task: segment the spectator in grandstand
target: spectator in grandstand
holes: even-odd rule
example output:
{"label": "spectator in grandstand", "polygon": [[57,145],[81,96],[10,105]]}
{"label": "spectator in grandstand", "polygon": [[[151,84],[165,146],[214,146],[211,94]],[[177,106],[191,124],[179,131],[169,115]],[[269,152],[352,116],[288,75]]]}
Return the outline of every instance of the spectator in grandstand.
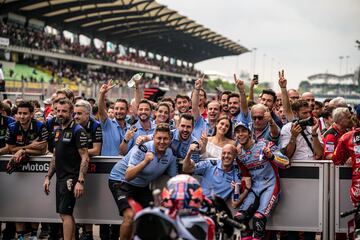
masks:
{"label": "spectator in grandstand", "polygon": [[207,137],[207,141],[204,142],[205,154],[203,157],[211,158],[215,157],[216,158],[220,158],[221,156],[222,150],[225,145],[230,144],[235,145],[235,141],[233,140],[232,139],[232,125],[231,121],[228,116],[224,115],[219,118],[218,117],[217,123],[215,129],[214,135],[210,137]]}
{"label": "spectator in grandstand", "polygon": [[275,122],[270,112],[266,106],[262,104],[257,104],[251,107],[251,115],[253,131],[253,137],[255,141],[256,142],[257,142],[263,139],[274,142],[277,146],[279,144],[280,138],[280,129],[276,123]]}
{"label": "spectator in grandstand", "polygon": [[220,96],[220,101],[222,112],[225,114],[229,114],[228,98],[231,93],[231,91],[223,91]]}
{"label": "spectator in grandstand", "polygon": [[[292,160],[307,160],[320,159],[322,155],[323,148],[318,131],[319,124],[315,119],[311,117],[311,110],[308,102],[303,99],[296,101],[292,104],[292,108],[298,120],[294,122],[290,122],[285,125],[281,130],[281,145],[284,150],[287,157]],[[299,121],[306,119],[310,121],[300,124]]]}
{"label": "spectator in grandstand", "polygon": [[348,131],[350,131],[353,125],[352,119],[351,118],[351,114],[348,108],[342,107],[338,107],[340,108],[337,108],[333,111],[332,116],[334,122],[330,128],[323,134],[323,155],[322,159],[326,159],[330,160],[332,157],[334,151],[341,136]]}
{"label": "spectator in grandstand", "polygon": [[[7,133],[6,146],[9,150],[9,154],[10,153],[14,154],[9,162],[8,167],[12,167],[12,162],[19,163],[24,160],[26,156],[33,155],[41,155],[46,153],[47,144],[48,132],[45,125],[37,120],[33,119],[34,111],[34,106],[28,101],[21,101],[17,106],[18,110],[17,114],[18,114],[19,121],[11,123],[8,127]],[[16,223],[16,231],[18,235],[18,239],[25,239],[24,235],[26,230],[25,227],[25,223]],[[36,237],[37,233],[38,224],[32,224],[32,229],[31,236]]]}
{"label": "spectator in grandstand", "polygon": [[120,155],[120,150],[119,146],[121,142],[125,137],[126,133],[130,127],[128,123],[126,123],[125,119],[129,109],[128,102],[124,99],[117,99],[114,106],[114,113],[115,119],[111,120],[108,116],[106,107],[105,98],[106,93],[117,85],[115,84],[111,85],[111,81],[107,82],[109,83],[101,85],[98,101],[99,113],[99,118],[103,132],[103,143],[101,153],[105,156],[116,156]]}
{"label": "spectator in grandstand", "polygon": [[129,196],[139,203],[144,207],[148,206],[151,201],[153,201],[152,194],[149,188],[150,183],[158,178],[166,172],[171,176],[175,176],[177,172],[176,169],[176,160],[170,147],[171,139],[171,135],[169,125],[163,123],[156,126],[155,132],[152,141],[147,142],[140,146],[134,146],[125,157],[114,166],[110,174],[109,181],[109,187],[113,195],[115,201],[118,207],[119,213],[123,218],[123,222],[120,228],[120,239],[131,239],[132,231],[132,224],[134,213],[130,207],[128,201]]}
{"label": "spectator in grandstand", "polygon": [[[203,176],[200,181],[205,196],[211,197],[215,194],[226,200],[231,200],[234,208],[237,208],[241,203],[247,194],[249,189],[251,188],[251,178],[247,169],[241,162],[238,167],[234,163],[235,158],[236,160],[237,152],[236,147],[232,144],[225,144],[222,149],[220,156],[217,156],[215,160],[206,160],[195,163],[191,158],[192,154],[196,151],[197,145],[195,144],[191,144],[183,163],[183,172],[189,174],[194,174]],[[241,184],[242,190],[239,199],[234,200],[233,196],[234,192],[234,184]]]}
{"label": "spectator in grandstand", "polygon": [[82,196],[84,191],[84,184],[85,178],[88,168],[89,158],[87,146],[88,146],[88,139],[85,130],[72,119],[73,111],[73,104],[67,99],[61,99],[57,106],[57,117],[61,126],[55,130],[55,139],[54,137],[55,147],[53,157],[50,163],[49,169],[44,181],[43,187],[46,194],[49,194],[50,181],[56,170],[56,211],[59,213],[63,223],[63,232],[64,240],[70,240],[75,239],[75,220],[73,214],[73,210],[76,200]]}
{"label": "spectator in grandstand", "polygon": [[309,92],[306,92],[302,94],[301,99],[302,99],[308,102],[309,106],[311,111],[313,111],[315,107],[315,98],[313,93]]}

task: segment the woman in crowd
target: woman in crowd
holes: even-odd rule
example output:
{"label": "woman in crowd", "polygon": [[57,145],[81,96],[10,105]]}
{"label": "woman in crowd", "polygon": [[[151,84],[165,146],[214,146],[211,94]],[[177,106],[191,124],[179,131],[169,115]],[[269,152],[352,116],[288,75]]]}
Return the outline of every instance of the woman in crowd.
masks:
{"label": "woman in crowd", "polygon": [[235,141],[231,139],[232,135],[232,131],[231,122],[227,115],[225,115],[220,117],[217,121],[215,128],[214,135],[210,137],[208,137],[204,144],[203,150],[204,154],[203,154],[202,158],[221,158],[222,148],[227,144],[235,144]]}
{"label": "woman in crowd", "polygon": [[169,123],[170,117],[170,108],[168,104],[166,103],[159,103],[156,109],[155,114],[155,120],[154,120],[156,125],[162,123]]}

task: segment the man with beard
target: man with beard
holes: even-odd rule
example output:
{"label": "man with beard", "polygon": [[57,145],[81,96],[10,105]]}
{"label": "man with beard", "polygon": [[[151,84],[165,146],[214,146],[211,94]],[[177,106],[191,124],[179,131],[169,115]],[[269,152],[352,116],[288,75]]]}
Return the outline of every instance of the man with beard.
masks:
{"label": "man with beard", "polygon": [[[47,146],[48,131],[43,123],[33,119],[34,112],[34,108],[32,104],[28,101],[21,101],[17,106],[18,121],[11,123],[8,127],[6,137],[6,147],[13,156],[9,162],[8,167],[15,163],[16,164],[20,163],[24,158],[25,156],[32,155],[41,155],[45,154]],[[25,223],[16,223],[16,231],[18,235],[18,239],[24,239],[25,227]],[[38,224],[32,224],[32,236],[36,236]]]}
{"label": "man with beard", "polygon": [[84,191],[84,184],[85,178],[88,168],[89,158],[87,146],[88,142],[86,133],[84,129],[72,119],[73,109],[73,105],[67,98],[59,101],[57,108],[57,116],[60,127],[55,130],[55,147],[53,157],[50,163],[49,169],[43,185],[45,193],[49,194],[50,181],[56,170],[56,205],[57,213],[59,213],[63,223],[63,230],[64,240],[70,240],[75,238],[75,220],[73,216],[73,211],[75,204],[77,198],[81,197]]}
{"label": "man with beard", "polygon": [[271,89],[264,89],[261,94],[260,97],[260,104],[262,104],[268,108],[270,112],[271,116],[277,125],[281,129],[283,125],[281,121],[276,115],[273,111],[276,101],[277,100],[275,92]]}
{"label": "man with beard", "polygon": [[289,159],[281,153],[278,147],[271,142],[263,140],[255,143],[252,137],[251,129],[247,123],[237,122],[235,129],[235,137],[241,146],[238,157],[238,161],[246,167],[250,173],[252,184],[251,189],[240,207],[239,211],[235,216],[235,220],[236,220],[247,225],[252,217],[253,219],[253,238],[251,238],[251,231],[247,230],[242,232],[242,239],[263,239],[265,234],[265,228],[267,220],[268,219],[278,200],[278,196],[280,191],[280,182],[278,172],[278,167],[285,168],[289,166]]}
{"label": "man with beard", "polygon": [[175,176],[177,172],[176,169],[176,160],[169,146],[171,142],[171,135],[169,125],[165,123],[161,123],[156,126],[155,132],[152,141],[147,142],[140,146],[134,146],[124,158],[122,161],[118,161],[111,171],[109,178],[109,187],[112,193],[118,208],[120,216],[123,216],[123,221],[120,232],[120,239],[124,240],[131,239],[132,235],[132,228],[134,212],[128,202],[128,198],[132,198],[144,207],[147,207],[151,201],[153,201],[152,193],[149,187],[150,182],[156,180],[166,172],[169,176]]}
{"label": "man with beard", "polygon": [[[106,102],[105,97],[106,93],[117,85],[109,81],[108,83],[101,86],[98,101],[98,108],[99,120],[102,128],[103,142],[101,150],[101,156],[116,156],[120,155],[120,148],[119,146],[125,137],[126,132],[130,130],[130,125],[126,121],[126,117],[129,111],[129,107],[128,102],[124,99],[117,99],[114,105],[114,119],[109,118],[106,108]],[[111,225],[111,232],[108,225],[102,224],[100,226],[100,235],[101,239],[118,239],[119,235],[118,233],[119,229],[119,225]]]}
{"label": "man with beard", "polygon": [[180,115],[185,113],[189,113],[190,105],[190,98],[188,96],[182,95],[177,95],[175,98],[175,104],[176,110],[179,116]]}
{"label": "man with beard", "polygon": [[[200,139],[202,134],[204,134],[208,136],[212,136],[217,119],[218,118],[220,113],[219,104],[217,101],[213,101],[208,104],[208,111],[207,115],[211,118],[213,125],[210,127],[208,122],[202,117],[199,102],[201,100],[201,96],[203,79],[197,79],[195,82],[195,88],[191,95],[192,99],[191,98],[192,108],[192,115],[194,116],[195,122],[193,134],[197,139]],[[211,117],[210,116],[209,113],[210,115],[209,106],[211,109]]]}
{"label": "man with beard", "polygon": [[[74,112],[74,120],[84,128],[86,132],[88,139],[88,145],[87,145],[89,157],[96,156],[100,155],[102,142],[102,131],[100,123],[90,115],[92,107],[88,101],[82,100],[78,100],[75,105]],[[94,226],[91,224],[83,224],[83,231],[81,239],[84,240],[92,240],[93,238],[92,227]]]}
{"label": "man with beard", "polygon": [[137,108],[137,112],[138,120],[135,125],[133,125],[127,133],[126,133],[124,138],[120,145],[120,151],[121,155],[126,155],[135,144],[135,141],[139,136],[144,135],[148,135],[153,133],[155,129],[155,124],[150,120],[151,112],[151,103],[147,100],[144,99],[139,102],[139,104]]}
{"label": "man with beard", "polygon": [[222,112],[223,113],[227,115],[229,114],[228,98],[231,93],[231,91],[223,91],[220,97],[220,101]]}
{"label": "man with beard", "polygon": [[239,92],[239,94],[233,93],[229,95],[228,101],[229,111],[231,118],[232,123],[234,128],[236,122],[242,122],[249,123],[251,120],[248,108],[245,91],[245,86],[243,81],[236,78],[236,76],[234,73],[234,81],[237,88]]}
{"label": "man with beard", "polygon": [[106,108],[105,97],[106,93],[117,85],[115,84],[111,85],[111,80],[107,84],[103,84],[100,89],[99,100],[98,98],[99,118],[103,133],[103,142],[101,152],[102,156],[116,156],[120,155],[120,150],[119,146],[121,142],[125,137],[126,133],[130,127],[126,122],[125,119],[128,112],[128,102],[124,99],[117,99],[114,106],[114,111],[115,119],[111,120],[108,116]]}
{"label": "man with beard", "polygon": [[[189,114],[183,114],[180,116],[179,123],[177,129],[171,131],[172,138],[170,146],[173,152],[174,156],[178,158],[179,159],[183,159],[185,158],[191,143],[198,142],[198,140],[192,134],[194,127],[194,123],[195,121],[193,116]],[[153,134],[149,134],[151,135],[144,136],[138,137],[135,144],[140,145],[144,143],[153,139]]]}

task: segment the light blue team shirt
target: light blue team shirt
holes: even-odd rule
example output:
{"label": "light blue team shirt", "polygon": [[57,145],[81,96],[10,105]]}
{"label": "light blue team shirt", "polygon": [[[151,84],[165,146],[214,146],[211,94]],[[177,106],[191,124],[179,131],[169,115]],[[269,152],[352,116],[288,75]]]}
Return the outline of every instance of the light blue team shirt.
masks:
{"label": "light blue team shirt", "polygon": [[183,141],[180,140],[180,135],[178,129],[176,129],[171,131],[172,135],[172,141],[170,146],[173,152],[173,154],[176,158],[180,158],[184,159],[185,158],[189,148],[190,144],[195,143],[193,142],[198,142],[198,139],[191,134],[189,138],[187,140]]}
{"label": "light blue team shirt", "polygon": [[195,169],[194,174],[203,176],[201,180],[201,185],[204,193],[208,198],[214,193],[224,199],[228,199],[231,195],[233,191],[231,186],[231,182],[241,182],[241,177],[240,172],[237,166],[234,164],[232,170],[228,172],[223,171],[221,165],[221,159],[215,160],[204,160],[199,162],[195,164]]}
{"label": "light blue team shirt", "polygon": [[[170,148],[167,148],[164,154],[163,154],[159,160],[155,149],[154,141],[151,141],[144,144],[147,147],[148,151],[154,153],[154,158],[134,179],[128,182],[129,184],[140,187],[144,187],[148,186],[150,182],[156,179],[162,175],[166,172],[170,177],[176,176],[177,172],[176,158],[174,157]],[[143,161],[145,157],[145,153],[138,149],[137,151],[133,151],[129,160],[128,167],[135,166],[139,164]]]}
{"label": "light blue team shirt", "polygon": [[130,140],[127,146],[128,152],[135,144],[135,142],[138,137],[142,135],[146,135],[153,134],[155,130],[156,126],[151,120],[150,123],[150,129],[146,131],[141,125],[139,119],[134,126],[138,129],[137,130],[135,133],[133,138],[131,139]]}
{"label": "light blue team shirt", "polygon": [[[169,176],[174,176],[177,174],[176,163],[176,158],[174,157],[170,148],[167,148],[165,153],[159,160],[155,153],[154,141],[150,141],[144,144],[150,152],[154,153],[154,159],[138,174],[136,178],[128,182],[130,184],[135,186],[144,187],[148,185],[152,181],[156,179],[160,176],[166,172]],[[125,175],[126,171],[129,166],[135,166],[144,160],[146,153],[140,150],[136,144],[122,160],[120,160],[115,164],[110,173],[109,179],[117,181],[121,181],[125,182]]]}
{"label": "light blue team shirt", "polygon": [[203,132],[205,132],[207,135],[208,129],[208,125],[201,115],[195,120],[194,127],[194,129],[192,133],[192,134],[195,138],[200,139]]}
{"label": "light blue team shirt", "polygon": [[128,124],[123,130],[120,126],[116,120],[112,120],[108,117],[104,122],[100,121],[101,126],[102,128],[103,142],[101,151],[101,155],[104,156],[116,156],[120,155],[120,151],[119,147],[122,140],[128,128]]}

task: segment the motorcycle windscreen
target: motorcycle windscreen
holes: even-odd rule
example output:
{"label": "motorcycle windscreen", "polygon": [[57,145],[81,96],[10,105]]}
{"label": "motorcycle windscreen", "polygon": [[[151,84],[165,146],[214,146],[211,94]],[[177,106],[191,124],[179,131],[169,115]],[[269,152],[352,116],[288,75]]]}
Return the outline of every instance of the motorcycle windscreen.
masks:
{"label": "motorcycle windscreen", "polygon": [[167,240],[178,239],[178,234],[173,224],[167,220],[157,215],[152,214],[148,213],[142,215],[135,220],[134,239],[149,240]]}

